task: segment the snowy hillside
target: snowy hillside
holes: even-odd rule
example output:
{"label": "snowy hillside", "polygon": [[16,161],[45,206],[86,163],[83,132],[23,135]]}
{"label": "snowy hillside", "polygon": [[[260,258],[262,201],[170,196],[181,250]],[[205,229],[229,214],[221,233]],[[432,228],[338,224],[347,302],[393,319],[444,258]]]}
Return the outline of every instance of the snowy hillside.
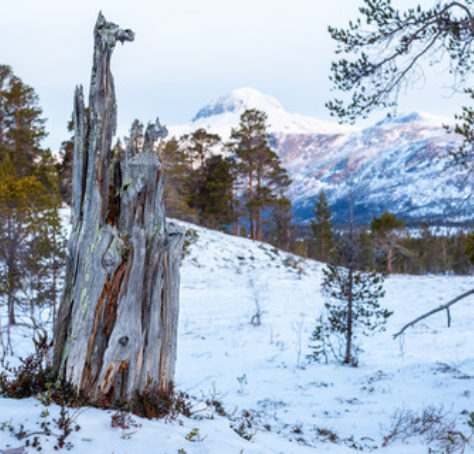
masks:
{"label": "snowy hillside", "polygon": [[426,113],[415,112],[393,119],[385,119],[370,127],[362,129],[330,122],[322,122],[312,118],[287,112],[276,99],[249,88],[234,90],[230,95],[217,99],[201,109],[190,123],[170,127],[170,134],[178,137],[203,127],[227,140],[232,128],[238,125],[240,115],[246,108],[256,108],[268,114],[269,129],[274,139],[276,150],[293,181],[288,194],[293,203],[295,212],[301,220],[310,217],[315,197],[321,189],[325,190],[334,209],[336,222],[346,221],[349,186],[351,182],[355,196],[356,214],[360,222],[367,222],[387,209],[408,220],[416,221],[427,220],[442,222],[443,220],[473,222],[474,202],[470,196],[474,188],[474,176],[454,167],[446,169],[446,156],[449,151],[456,150],[460,143],[460,138],[446,132],[442,125],[451,123],[453,119],[437,117]]}
{"label": "snowy hillside", "polygon": [[[181,270],[181,300],[176,387],[194,396],[220,399],[233,421],[216,414],[209,420],[206,412],[197,412],[194,419],[181,417],[174,422],[139,420],[141,424],[130,437],[121,437],[122,431],[110,428],[110,413],[95,409],[87,409],[77,417],[82,429],[71,435],[72,453],[240,454],[288,454],[325,453],[340,454],[360,452],[359,448],[387,454],[420,454],[428,451],[425,438],[413,437],[381,448],[395,412],[418,411],[432,406],[446,414],[446,421],[451,420],[467,434],[465,411],[473,411],[474,379],[474,353],[472,335],[474,297],[452,307],[452,327],[447,329],[445,314],[437,314],[408,331],[401,342],[392,340],[392,334],[406,322],[473,286],[473,277],[445,276],[392,276],[386,282],[386,295],[382,305],[395,312],[388,322],[387,332],[363,339],[359,368],[309,363],[305,360],[309,336],[324,302],[319,290],[322,264],[309,260],[302,260],[264,244],[181,223],[191,233],[187,236],[190,242]],[[36,399],[22,401],[0,398],[0,428],[3,422],[34,428],[43,408]],[[21,445],[7,430],[0,430],[0,450]],[[261,327],[251,326],[250,321],[257,299],[264,312]],[[17,331],[13,339],[19,353],[26,348],[28,332]],[[250,442],[242,438],[229,426],[238,427],[238,421],[251,424],[246,433],[253,436]],[[185,436],[198,427],[201,441],[188,441]],[[52,452],[53,441],[42,440],[43,452]],[[59,409],[53,406],[48,409],[54,417]]]}

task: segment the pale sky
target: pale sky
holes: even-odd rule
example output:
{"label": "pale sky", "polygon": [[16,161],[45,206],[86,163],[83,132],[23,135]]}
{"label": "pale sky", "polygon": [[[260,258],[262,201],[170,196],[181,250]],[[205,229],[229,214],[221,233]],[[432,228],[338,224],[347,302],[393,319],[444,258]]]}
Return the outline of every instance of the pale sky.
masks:
{"label": "pale sky", "polygon": [[[112,64],[118,100],[119,134],[125,133],[134,117],[145,122],[159,116],[165,124],[172,125],[188,122],[199,109],[213,99],[227,94],[238,87],[252,87],[277,98],[287,110],[326,120],[331,118],[323,104],[331,97],[328,77],[334,46],[327,31],[327,25],[345,26],[350,19],[355,17],[360,0],[167,0],[102,0],[0,0],[0,64],[8,64],[23,81],[34,88],[39,95],[49,134],[44,144],[55,150],[67,136],[66,125],[71,113],[74,87],[81,82],[88,89],[92,57],[92,31],[98,13],[101,9],[107,19],[136,32],[136,41],[115,48]],[[400,98],[400,112],[420,110],[439,115],[450,116],[459,110],[466,98],[455,94],[447,87],[451,81],[442,67],[428,69],[425,83]],[[395,5],[414,5],[413,0],[394,0]],[[368,121],[373,122],[385,115],[379,111]],[[424,0],[424,4],[432,5],[434,1]]]}

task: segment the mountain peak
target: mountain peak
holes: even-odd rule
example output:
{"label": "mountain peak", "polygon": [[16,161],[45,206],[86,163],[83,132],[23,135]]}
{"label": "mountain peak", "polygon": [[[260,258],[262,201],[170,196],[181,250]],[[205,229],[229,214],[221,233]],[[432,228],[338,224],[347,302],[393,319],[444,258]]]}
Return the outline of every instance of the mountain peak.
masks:
{"label": "mountain peak", "polygon": [[198,111],[198,112],[192,120],[193,123],[200,119],[231,112],[241,113],[247,109],[253,108],[267,112],[271,110],[283,110],[283,108],[279,102],[273,97],[262,93],[255,89],[249,87],[245,87],[234,90],[226,96],[224,96],[212,101]]}
{"label": "mountain peak", "polygon": [[407,113],[403,113],[395,117],[387,117],[380,121],[376,123],[376,126],[390,125],[395,124],[406,124],[416,122],[430,123],[431,124],[438,127],[444,124],[448,124],[452,123],[452,118],[437,116],[426,112],[420,111],[414,111]]}
{"label": "mountain peak", "polygon": [[287,112],[276,98],[262,93],[254,88],[245,87],[234,90],[226,96],[219,97],[201,108],[189,123],[168,127],[171,134],[178,137],[202,127],[213,133],[218,134],[225,140],[229,138],[233,128],[238,126],[241,114],[248,109],[255,109],[265,112],[268,117],[268,127],[270,133],[296,134],[328,134],[333,135],[348,134],[361,129],[348,125],[340,125],[336,123],[320,121],[314,118],[295,113]]}

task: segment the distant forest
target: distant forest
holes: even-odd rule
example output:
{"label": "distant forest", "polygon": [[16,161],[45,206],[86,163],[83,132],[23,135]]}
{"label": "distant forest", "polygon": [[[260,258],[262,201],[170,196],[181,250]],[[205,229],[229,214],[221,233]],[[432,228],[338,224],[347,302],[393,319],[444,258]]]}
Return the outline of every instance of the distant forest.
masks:
{"label": "distant forest", "polygon": [[[333,225],[331,210],[323,191],[314,203],[311,222],[302,224],[295,221],[291,204],[285,193],[291,182],[277,155],[273,150],[265,112],[250,108],[242,114],[228,141],[202,128],[178,138],[172,137],[160,142],[156,151],[161,159],[165,176],[165,207],[168,216],[232,234],[268,242],[277,247],[303,257],[327,262],[338,261],[338,254],[346,240],[349,215],[345,225]],[[12,310],[20,288],[24,287],[22,275],[54,276],[36,280],[35,298],[57,298],[57,278],[65,264],[65,238],[60,225],[59,210],[62,203],[71,204],[74,137],[72,121],[66,122],[70,137],[64,141],[58,154],[43,148],[40,142],[47,133],[38,97],[33,88],[28,86],[7,66],[0,66],[0,214],[3,221],[0,227],[0,280]],[[472,272],[474,234],[460,229],[438,233],[435,226],[424,224],[415,231],[406,227],[396,214],[387,212],[367,225],[356,225],[357,262],[359,269],[376,269],[390,273],[422,274],[427,273],[445,273],[468,274]],[[141,133],[136,136],[134,147],[138,150],[143,140],[144,126],[137,120],[133,127]],[[126,138],[116,142],[112,150],[114,154],[121,154],[129,143]],[[40,257],[34,264],[31,260],[32,256]],[[14,251],[22,251],[14,257]]]}

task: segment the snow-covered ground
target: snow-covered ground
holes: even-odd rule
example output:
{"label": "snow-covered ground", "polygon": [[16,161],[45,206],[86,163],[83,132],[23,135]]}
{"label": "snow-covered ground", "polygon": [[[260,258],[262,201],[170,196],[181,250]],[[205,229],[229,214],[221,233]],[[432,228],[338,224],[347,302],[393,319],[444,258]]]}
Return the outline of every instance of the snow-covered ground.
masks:
{"label": "snow-covered ground", "polygon": [[[357,447],[389,454],[420,454],[429,450],[418,438],[381,447],[393,413],[403,410],[419,411],[430,406],[441,408],[459,423],[457,428],[466,432],[464,410],[474,411],[474,339],[472,332],[474,317],[474,296],[452,307],[452,327],[447,329],[445,313],[439,313],[408,330],[401,341],[392,340],[392,334],[411,319],[472,287],[474,277],[440,276],[392,276],[386,280],[386,294],[382,305],[395,312],[388,322],[387,331],[362,340],[359,368],[309,363],[305,359],[309,337],[324,302],[319,290],[322,264],[309,260],[302,261],[263,243],[253,242],[182,223],[196,232],[181,269],[181,304],[176,382],[177,388],[199,398],[217,397],[234,419],[246,410],[251,415],[252,426],[247,433],[255,434],[250,442],[238,436],[230,427],[229,419],[215,415],[213,419],[190,419],[183,417],[174,422],[139,420],[141,425],[129,439],[121,439],[122,430],[111,428],[109,412],[87,408],[77,417],[82,429],[71,435],[72,453],[168,453],[224,454],[255,453],[326,453],[343,454],[357,451]],[[0,430],[2,422],[34,428],[44,407],[33,398],[22,401],[0,398]],[[0,431],[0,450],[21,445],[7,430]],[[257,298],[263,310],[262,325],[256,328],[250,324]],[[198,427],[202,441],[188,441],[185,436]],[[42,441],[43,452],[52,452],[53,440]],[[50,406],[51,417],[57,414],[58,407]],[[334,443],[328,439],[330,432],[338,435]]]}

